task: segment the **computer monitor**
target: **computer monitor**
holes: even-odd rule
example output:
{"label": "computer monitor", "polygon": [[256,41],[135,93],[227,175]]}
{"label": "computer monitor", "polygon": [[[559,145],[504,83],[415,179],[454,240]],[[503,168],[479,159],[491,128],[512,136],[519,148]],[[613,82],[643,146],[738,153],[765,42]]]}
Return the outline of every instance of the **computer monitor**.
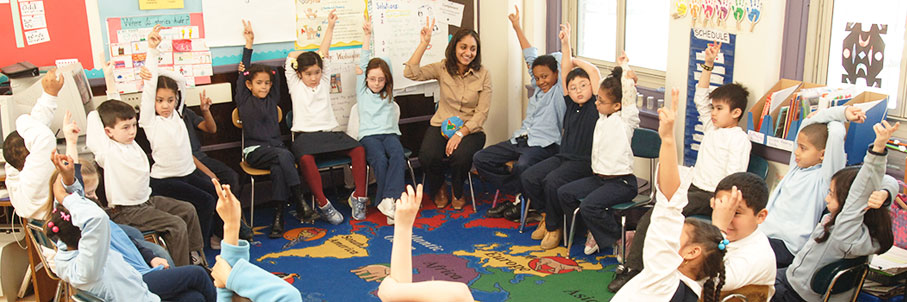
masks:
{"label": "computer monitor", "polygon": [[[64,115],[68,111],[72,113],[72,119],[84,130],[86,126],[86,117],[88,112],[94,110],[95,106],[92,101],[92,94],[88,79],[80,63],[74,63],[58,67],[57,74],[65,78],[64,84],[58,95],[55,115],[50,127],[58,138],[63,138],[62,127]],[[1,121],[11,121],[7,124],[12,127],[3,127],[4,137],[15,130],[15,119],[20,115],[29,113],[37,100],[43,92],[40,80],[23,90],[14,91],[11,102],[9,102],[8,107],[2,114]],[[83,136],[85,131],[81,131]]]}

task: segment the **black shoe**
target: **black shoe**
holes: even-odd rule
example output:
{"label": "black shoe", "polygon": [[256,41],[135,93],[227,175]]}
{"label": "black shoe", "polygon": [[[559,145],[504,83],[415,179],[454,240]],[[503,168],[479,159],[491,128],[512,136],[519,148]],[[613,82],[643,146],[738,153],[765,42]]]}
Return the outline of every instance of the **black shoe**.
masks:
{"label": "black shoe", "polygon": [[502,217],[509,220],[517,222],[519,222],[521,215],[521,208],[518,206],[514,205],[514,206],[509,207],[502,212]]}
{"label": "black shoe", "polygon": [[608,290],[614,293],[618,292],[623,286],[641,271],[633,269],[622,267],[623,272],[617,273],[614,279],[610,282],[608,286]]}
{"label": "black shoe", "polygon": [[252,229],[244,222],[242,222],[240,227],[239,234],[239,238],[248,241],[252,241],[253,235],[254,235]]}
{"label": "black shoe", "polygon": [[268,237],[273,239],[282,237],[284,230],[284,225],[285,223],[283,217],[285,207],[284,202],[279,202],[278,206],[275,209],[275,214],[272,225],[271,231],[268,235]]}
{"label": "black shoe", "polygon": [[301,223],[307,223],[305,222],[313,223],[322,216],[316,211],[307,203],[304,200],[300,199],[296,201],[296,215],[295,213],[296,218],[300,220]]}
{"label": "black shoe", "polygon": [[498,218],[503,217],[503,213],[510,208],[515,206],[513,203],[506,201],[500,203],[486,212],[486,216],[490,218]]}

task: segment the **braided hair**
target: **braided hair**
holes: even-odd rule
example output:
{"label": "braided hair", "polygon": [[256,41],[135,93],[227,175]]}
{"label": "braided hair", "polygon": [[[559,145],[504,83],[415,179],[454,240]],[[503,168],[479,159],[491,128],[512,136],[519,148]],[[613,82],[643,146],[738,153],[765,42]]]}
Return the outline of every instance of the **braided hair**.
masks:
{"label": "braided hair", "polygon": [[703,302],[715,302],[719,301],[721,290],[725,283],[725,274],[724,257],[726,254],[726,245],[719,247],[719,243],[723,241],[724,239],[719,229],[711,224],[695,218],[687,218],[684,223],[694,227],[690,234],[689,244],[696,244],[702,247],[702,258],[701,267],[695,279],[700,280],[705,279],[701,294],[701,298]]}

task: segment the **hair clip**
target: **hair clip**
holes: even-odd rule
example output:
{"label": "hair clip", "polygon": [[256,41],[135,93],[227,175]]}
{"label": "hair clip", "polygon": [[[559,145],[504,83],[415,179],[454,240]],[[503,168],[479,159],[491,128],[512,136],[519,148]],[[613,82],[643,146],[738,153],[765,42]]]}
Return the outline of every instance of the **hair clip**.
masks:
{"label": "hair clip", "polygon": [[276,75],[276,71],[275,70],[271,70],[271,73],[275,75]]}
{"label": "hair clip", "polygon": [[52,232],[57,233],[59,232],[59,228],[57,226],[53,226],[51,229]]}
{"label": "hair clip", "polygon": [[54,223],[51,221],[52,222],[48,222],[47,225],[49,227],[54,227]]}
{"label": "hair clip", "polygon": [[292,60],[290,64],[291,66],[294,70],[298,70],[298,61],[294,60]]}
{"label": "hair clip", "polygon": [[64,221],[71,221],[71,216],[70,214],[62,213],[62,211],[60,215],[61,217]]}
{"label": "hair clip", "polygon": [[250,74],[248,73],[250,72],[247,71],[243,72],[244,77],[245,76],[248,76]]}
{"label": "hair clip", "polygon": [[726,239],[724,239],[720,241],[719,240],[718,249],[724,251],[727,247],[729,245],[729,241]]}
{"label": "hair clip", "polygon": [[57,212],[57,208],[55,206],[52,211],[52,213],[56,213]]}

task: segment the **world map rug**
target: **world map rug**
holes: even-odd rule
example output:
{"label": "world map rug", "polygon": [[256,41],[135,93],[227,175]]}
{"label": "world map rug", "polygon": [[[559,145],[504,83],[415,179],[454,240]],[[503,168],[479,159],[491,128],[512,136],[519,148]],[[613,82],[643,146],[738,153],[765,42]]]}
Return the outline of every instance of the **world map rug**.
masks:
{"label": "world map rug", "polygon": [[[478,213],[468,204],[463,210],[439,209],[430,202],[424,202],[413,229],[413,281],[442,280],[466,283],[477,301],[607,301],[614,295],[607,290],[607,285],[613,278],[617,260],[609,247],[589,257],[583,253],[584,234],[576,235],[570,258],[564,246],[549,250],[540,249],[538,241],[529,238],[536,225],[527,226],[521,235],[518,224],[502,218],[487,218],[483,215],[492,205],[490,194],[476,192]],[[376,294],[380,282],[388,275],[394,228],[375,207],[369,207],[366,219],[361,221],[349,220],[350,208],[346,203],[334,201],[334,205],[346,218],[344,223],[335,226],[321,220],[313,224],[301,224],[289,214],[283,238],[271,239],[266,236],[271,218],[271,209],[262,207],[255,219],[258,224],[250,252],[250,261],[282,278],[300,290],[304,301],[379,301]],[[207,254],[210,265],[218,251],[209,250]]]}

